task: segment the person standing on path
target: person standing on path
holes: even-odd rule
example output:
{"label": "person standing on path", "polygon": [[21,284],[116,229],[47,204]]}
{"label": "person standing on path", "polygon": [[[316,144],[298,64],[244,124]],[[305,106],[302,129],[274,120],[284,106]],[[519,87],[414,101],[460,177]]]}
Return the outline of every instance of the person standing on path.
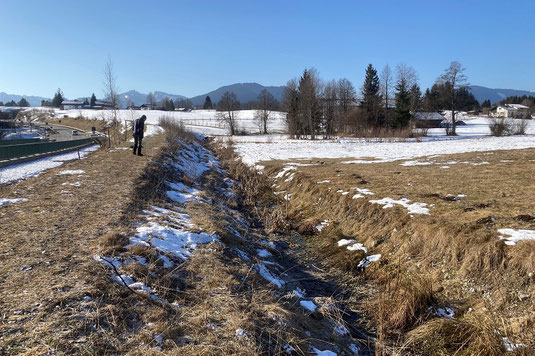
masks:
{"label": "person standing on path", "polygon": [[134,121],[133,132],[134,139],[133,154],[135,155],[137,149],[137,154],[138,156],[142,156],[141,150],[142,148],[142,140],[144,136],[144,124],[146,119],[146,115],[142,115],[142,116]]}

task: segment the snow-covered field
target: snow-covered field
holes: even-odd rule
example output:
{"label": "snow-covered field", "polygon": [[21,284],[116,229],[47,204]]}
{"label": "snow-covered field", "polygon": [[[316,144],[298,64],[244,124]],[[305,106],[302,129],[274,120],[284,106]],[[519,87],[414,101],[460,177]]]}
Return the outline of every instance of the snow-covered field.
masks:
{"label": "snow-covered field", "polygon": [[[285,114],[277,111],[269,127],[270,135],[251,135],[219,138],[225,140],[230,139],[234,142],[237,151],[250,166],[262,161],[274,160],[325,159],[347,159],[347,163],[371,163],[413,159],[425,156],[496,150],[522,149],[535,147],[535,121],[528,121],[527,134],[522,136],[494,137],[490,136],[489,119],[484,117],[459,116],[458,118],[467,124],[457,128],[458,137],[445,136],[445,130],[441,128],[430,129],[427,136],[420,140],[366,139],[340,138],[332,140],[292,140],[285,134],[286,128],[284,120]],[[194,132],[210,136],[224,136],[229,132],[218,119],[214,110],[196,110],[189,112],[141,111],[119,110],[120,120],[132,120],[143,115],[147,116],[147,130],[149,135],[159,132],[158,121],[160,117],[166,116],[184,123],[186,127]],[[55,110],[55,115],[59,118],[65,116],[74,117],[83,116],[89,118],[110,118],[110,111],[88,110]],[[238,127],[250,133],[258,133],[259,129],[254,119],[254,110],[243,110],[238,112]]]}
{"label": "snow-covered field", "polygon": [[[226,135],[228,131],[223,123],[217,118],[215,110],[196,110],[189,112],[150,110],[118,110],[119,121],[132,121],[143,115],[147,117],[146,125],[157,125],[160,117],[168,117],[182,122],[192,131],[208,135]],[[82,116],[89,119],[100,119],[111,120],[111,111],[107,110],[60,110],[54,109],[56,118],[69,117],[78,117]],[[240,110],[237,115],[238,130],[243,130],[248,133],[257,133],[260,131],[258,125],[254,119],[255,110]],[[286,131],[286,126],[283,120],[286,114],[279,112],[273,112],[273,119],[268,127],[268,131],[281,133]]]}
{"label": "snow-covered field", "polygon": [[444,129],[430,129],[427,137],[422,138],[421,143],[416,140],[380,140],[341,138],[330,140],[291,140],[283,135],[265,135],[244,137],[240,136],[232,138],[238,153],[242,156],[245,163],[252,165],[262,161],[277,160],[296,160],[317,158],[330,159],[348,159],[345,163],[376,163],[412,159],[425,156],[499,150],[523,149],[535,147],[535,122],[529,121],[526,135],[519,136],[497,137],[489,136],[488,118],[473,118],[465,121],[467,125],[458,127],[458,137],[446,137]]}

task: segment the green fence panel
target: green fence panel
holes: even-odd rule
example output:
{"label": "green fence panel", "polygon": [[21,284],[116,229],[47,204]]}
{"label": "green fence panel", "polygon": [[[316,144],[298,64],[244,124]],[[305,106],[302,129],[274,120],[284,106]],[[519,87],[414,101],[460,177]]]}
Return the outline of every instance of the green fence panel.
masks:
{"label": "green fence panel", "polygon": [[16,145],[0,146],[0,161],[12,159],[53,152],[71,148],[86,146],[94,141],[90,138],[86,138],[86,139],[39,143],[33,143],[21,145]]}
{"label": "green fence panel", "polygon": [[4,140],[0,140],[0,146],[15,145],[32,143],[36,143],[41,142],[41,139],[37,138],[33,138],[35,139],[22,139]]}

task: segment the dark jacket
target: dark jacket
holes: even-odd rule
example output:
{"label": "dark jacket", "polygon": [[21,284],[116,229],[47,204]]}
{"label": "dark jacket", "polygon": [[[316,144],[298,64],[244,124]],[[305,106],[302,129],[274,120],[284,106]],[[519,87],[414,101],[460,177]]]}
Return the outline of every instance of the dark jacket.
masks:
{"label": "dark jacket", "polygon": [[134,121],[133,131],[133,135],[136,136],[140,136],[142,139],[144,135],[144,124],[145,120],[139,118]]}

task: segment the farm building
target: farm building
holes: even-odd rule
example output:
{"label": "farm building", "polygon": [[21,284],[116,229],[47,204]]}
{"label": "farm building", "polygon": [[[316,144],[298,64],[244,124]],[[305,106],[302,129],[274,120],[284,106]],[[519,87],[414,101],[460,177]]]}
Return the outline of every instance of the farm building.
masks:
{"label": "farm building", "polygon": [[529,107],[519,104],[506,104],[503,106],[498,106],[492,116],[506,118],[522,118],[528,114]]}
{"label": "farm building", "polygon": [[82,109],[84,106],[84,102],[76,100],[64,100],[61,104],[61,108],[62,110],[77,109]]}
{"label": "farm building", "polygon": [[413,112],[413,121],[416,128],[439,128],[441,123],[444,121],[445,117],[439,113],[435,112]]}

